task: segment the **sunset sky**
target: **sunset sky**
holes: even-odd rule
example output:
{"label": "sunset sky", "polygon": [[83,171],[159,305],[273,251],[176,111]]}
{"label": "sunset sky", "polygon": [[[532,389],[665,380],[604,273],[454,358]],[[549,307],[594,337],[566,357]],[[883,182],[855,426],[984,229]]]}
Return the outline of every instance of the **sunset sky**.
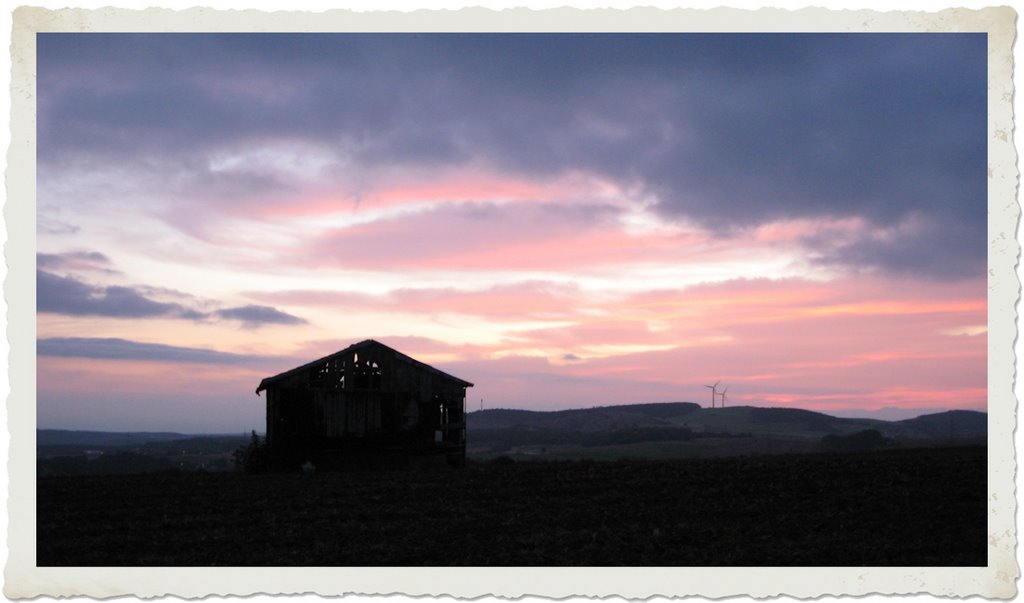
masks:
{"label": "sunset sky", "polygon": [[948,408],[986,410],[986,144],[986,38],[984,34],[420,34],[46,34],[38,34],[37,273],[37,416],[39,428],[232,432],[264,428],[264,399],[253,392],[261,379],[371,337],[474,384],[467,407],[554,409],[643,402],[694,401],[710,405],[710,382],[729,384],[729,405],[791,406],[839,414],[874,412],[897,418]]}

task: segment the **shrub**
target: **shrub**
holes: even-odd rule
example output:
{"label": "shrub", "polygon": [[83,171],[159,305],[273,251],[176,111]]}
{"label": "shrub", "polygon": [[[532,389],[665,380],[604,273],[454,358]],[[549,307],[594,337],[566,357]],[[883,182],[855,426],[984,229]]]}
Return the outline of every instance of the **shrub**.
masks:
{"label": "shrub", "polygon": [[251,474],[267,472],[269,465],[269,456],[265,439],[262,442],[258,435],[252,430],[250,442],[245,446],[239,448],[234,451],[233,456],[234,466],[236,470]]}
{"label": "shrub", "polygon": [[510,457],[505,455],[502,455],[489,460],[487,464],[491,467],[495,468],[499,468],[513,466],[516,464],[516,461]]}
{"label": "shrub", "polygon": [[844,436],[827,435],[822,438],[821,445],[825,450],[841,452],[853,452],[873,450],[894,445],[895,441],[889,438],[885,438],[878,430],[868,429]]}

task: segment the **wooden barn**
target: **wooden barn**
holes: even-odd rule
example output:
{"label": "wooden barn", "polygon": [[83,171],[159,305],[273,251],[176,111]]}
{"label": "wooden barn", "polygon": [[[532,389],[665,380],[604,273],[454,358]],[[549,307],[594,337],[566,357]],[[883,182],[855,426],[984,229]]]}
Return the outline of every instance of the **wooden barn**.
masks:
{"label": "wooden barn", "polygon": [[374,340],[365,340],[332,354],[261,381],[255,393],[266,391],[267,445],[278,457],[325,462],[359,456],[378,455],[393,458],[427,455],[444,455],[451,464],[461,464],[465,458],[465,390],[473,384],[429,366]]}

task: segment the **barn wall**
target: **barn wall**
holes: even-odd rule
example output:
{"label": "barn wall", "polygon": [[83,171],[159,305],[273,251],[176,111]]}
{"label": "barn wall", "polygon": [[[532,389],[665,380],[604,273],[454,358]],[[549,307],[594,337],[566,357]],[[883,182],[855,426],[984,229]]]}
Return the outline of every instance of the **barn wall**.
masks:
{"label": "barn wall", "polygon": [[383,392],[355,392],[314,390],[313,397],[314,423],[314,433],[318,436],[328,438],[358,437],[379,435],[394,430],[385,419],[386,413],[390,412],[393,405],[389,403],[391,397]]}
{"label": "barn wall", "polygon": [[274,445],[301,440],[309,434],[313,432],[314,418],[313,390],[301,388],[292,387],[290,388],[268,388],[268,419],[274,422],[267,424],[268,440]]}
{"label": "barn wall", "polygon": [[267,388],[268,439],[274,443],[290,442],[329,448],[371,442],[430,447],[437,442],[459,445],[465,442],[465,387],[396,355],[386,348],[369,346],[331,359],[327,363],[293,375]]}
{"label": "barn wall", "polygon": [[278,423],[278,404],[276,390],[272,388],[266,390],[266,441],[269,443],[274,441],[274,432]]}

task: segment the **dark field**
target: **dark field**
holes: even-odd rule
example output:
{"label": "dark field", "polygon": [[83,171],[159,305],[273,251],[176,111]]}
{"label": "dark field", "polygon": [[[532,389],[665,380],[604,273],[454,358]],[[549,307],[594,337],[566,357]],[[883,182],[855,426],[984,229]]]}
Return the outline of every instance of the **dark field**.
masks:
{"label": "dark field", "polygon": [[987,561],[986,448],[972,447],[832,455],[828,454],[670,461],[472,463],[461,470],[443,469],[302,475],[189,474],[41,477],[38,482],[37,564],[41,566],[180,566],[231,565],[368,566],[378,565],[493,566],[522,565],[859,566],[863,565],[984,566]]}

